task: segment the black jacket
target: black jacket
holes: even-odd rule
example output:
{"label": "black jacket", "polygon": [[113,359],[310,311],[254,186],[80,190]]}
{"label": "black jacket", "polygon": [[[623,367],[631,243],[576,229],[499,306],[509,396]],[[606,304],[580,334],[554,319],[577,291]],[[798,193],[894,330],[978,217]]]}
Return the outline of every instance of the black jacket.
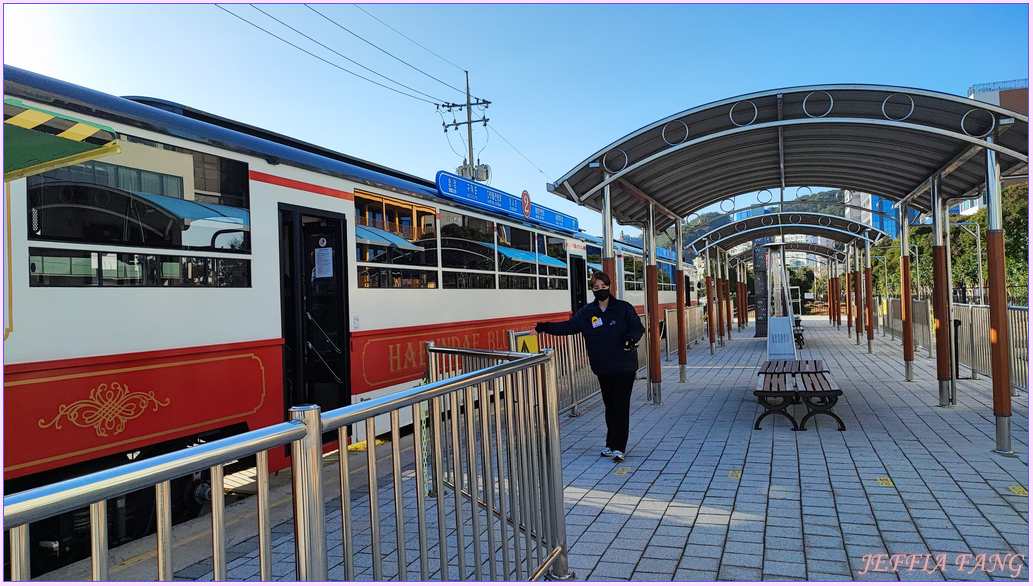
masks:
{"label": "black jacket", "polygon": [[546,333],[554,335],[570,335],[580,332],[584,337],[591,367],[594,373],[604,375],[632,372],[638,371],[638,359],[636,350],[625,351],[624,342],[629,336],[637,343],[644,334],[644,329],[634,307],[628,302],[617,299],[611,295],[608,302],[607,311],[602,311],[597,301],[591,302],[574,314],[570,320],[563,322],[548,322]]}

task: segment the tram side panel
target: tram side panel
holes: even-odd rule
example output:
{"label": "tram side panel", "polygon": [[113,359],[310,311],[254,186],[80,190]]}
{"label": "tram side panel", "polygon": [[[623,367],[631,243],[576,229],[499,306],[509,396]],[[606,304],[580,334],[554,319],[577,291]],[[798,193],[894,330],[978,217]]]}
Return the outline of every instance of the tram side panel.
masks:
{"label": "tram side panel", "polygon": [[[250,264],[251,287],[69,286],[30,286],[30,280],[53,270],[48,266],[84,250],[119,251],[95,242],[55,242],[28,238],[27,180],[15,181],[10,188],[11,230],[9,296],[12,322],[5,338],[5,481],[171,442],[167,449],[186,445],[220,430],[255,428],[280,422],[283,414],[281,341],[268,290],[276,275],[255,260],[264,256],[262,239],[256,238],[253,254],[234,257]],[[133,144],[127,155],[114,155],[101,160],[128,170],[159,166],[167,154]],[[95,270],[98,256],[85,260]],[[173,138],[152,136],[168,143]],[[132,250],[145,255],[152,251]]]}

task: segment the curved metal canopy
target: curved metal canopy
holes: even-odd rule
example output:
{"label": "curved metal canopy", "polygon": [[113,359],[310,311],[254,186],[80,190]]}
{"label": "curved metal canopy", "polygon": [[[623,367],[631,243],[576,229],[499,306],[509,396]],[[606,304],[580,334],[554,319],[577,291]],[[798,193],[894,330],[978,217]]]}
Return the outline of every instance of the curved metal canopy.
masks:
{"label": "curved metal canopy", "polygon": [[716,246],[726,250],[743,243],[760,238],[782,235],[793,235],[797,234],[823,237],[835,241],[845,243],[860,239],[874,242],[889,235],[883,231],[838,215],[792,212],[784,212],[751,217],[737,222],[725,224],[709,231],[690,242],[686,248],[690,248],[698,254],[710,247]]}
{"label": "curved metal canopy", "polygon": [[869,85],[823,85],[791,88],[754,93],[707,104],[658,120],[602,148],[546,188],[551,192],[601,212],[605,187],[609,185],[613,217],[621,223],[645,225],[649,215],[647,201],[656,204],[656,231],[662,231],[676,220],[732,196],[768,189],[775,193],[801,186],[825,186],[848,189],[908,202],[923,212],[930,211],[929,187],[933,178],[940,175],[940,194],[948,200],[978,197],[985,182],[985,148],[996,150],[1004,175],[1024,173],[1028,166],[1028,117],[996,106],[939,92],[909,88]]}
{"label": "curved metal canopy", "polygon": [[[786,244],[786,251],[793,252],[817,255],[838,260],[842,260],[846,254],[844,251],[818,244],[793,242]],[[753,251],[752,247],[745,251],[730,257],[729,261],[734,263],[747,261],[752,257]]]}

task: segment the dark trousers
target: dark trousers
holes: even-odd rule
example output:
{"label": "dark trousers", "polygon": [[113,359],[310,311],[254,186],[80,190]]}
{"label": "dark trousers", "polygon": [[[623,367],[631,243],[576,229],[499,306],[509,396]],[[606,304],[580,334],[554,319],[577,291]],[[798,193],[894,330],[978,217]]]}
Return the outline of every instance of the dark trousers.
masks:
{"label": "dark trousers", "polygon": [[626,451],[629,429],[630,400],[636,372],[630,372],[610,375],[597,375],[599,381],[605,409],[605,417],[607,428],[606,446],[613,450]]}

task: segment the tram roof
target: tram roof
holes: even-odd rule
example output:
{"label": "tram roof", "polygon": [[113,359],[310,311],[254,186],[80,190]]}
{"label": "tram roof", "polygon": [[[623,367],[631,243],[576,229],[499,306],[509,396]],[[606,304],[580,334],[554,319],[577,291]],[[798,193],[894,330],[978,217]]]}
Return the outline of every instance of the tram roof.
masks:
{"label": "tram roof", "polygon": [[1028,117],[1001,107],[940,92],[892,86],[842,84],[797,87],[753,93],[713,102],[657,120],[603,147],[547,187],[550,192],[601,212],[605,185],[609,185],[613,217],[621,223],[644,225],[648,220],[648,202],[655,203],[655,230],[660,231],[694,212],[740,194],[770,190],[777,202],[779,189],[792,191],[805,186],[827,186],[859,191],[898,201],[904,200],[924,213],[930,211],[931,178],[941,176],[940,193],[949,200],[978,198],[985,184],[985,148],[996,150],[1004,176],[1028,172]]}

